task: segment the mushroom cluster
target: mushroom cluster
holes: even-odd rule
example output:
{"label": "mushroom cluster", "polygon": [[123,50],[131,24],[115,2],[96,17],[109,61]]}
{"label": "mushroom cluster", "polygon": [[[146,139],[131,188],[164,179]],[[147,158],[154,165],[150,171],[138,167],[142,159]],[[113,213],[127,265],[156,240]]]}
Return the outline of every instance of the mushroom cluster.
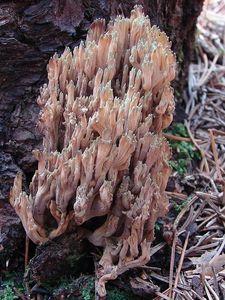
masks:
{"label": "mushroom cluster", "polygon": [[[85,237],[94,245],[103,247],[103,255],[98,264],[97,276],[98,280],[97,290],[100,296],[106,295],[105,283],[129,269],[146,264],[150,258],[150,247],[154,237],[154,226],[158,217],[166,213],[168,205],[165,190],[170,171],[168,164],[170,149],[167,142],[162,135],[162,130],[170,125],[173,117],[174,105],[173,91],[170,85],[175,76],[175,57],[171,50],[171,45],[166,35],[155,26],[151,26],[149,18],[144,15],[141,7],[135,7],[129,19],[119,16],[106,27],[104,20],[97,20],[91,25],[85,42],[81,42],[72,52],[67,47],[61,56],[55,54],[48,64],[48,83],[42,87],[37,101],[41,109],[38,124],[43,136],[43,151],[35,150],[34,154],[39,164],[31,182],[29,195],[22,191],[22,175],[18,174],[15,179],[10,198],[10,202],[20,217],[27,234],[34,243],[41,244],[62,234],[71,226],[77,231],[83,230]],[[88,222],[95,224],[95,218],[99,219],[95,226],[88,226]]]}

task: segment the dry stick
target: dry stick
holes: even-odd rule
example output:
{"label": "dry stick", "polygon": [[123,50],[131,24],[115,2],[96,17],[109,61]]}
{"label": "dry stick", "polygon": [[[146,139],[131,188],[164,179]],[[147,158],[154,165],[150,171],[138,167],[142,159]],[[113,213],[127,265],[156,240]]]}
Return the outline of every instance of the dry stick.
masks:
{"label": "dry stick", "polygon": [[[178,267],[177,273],[175,279],[174,285],[174,289],[177,288],[178,283],[180,274],[184,259],[185,253],[187,246],[189,238],[190,232],[188,231],[182,251]],[[175,298],[175,292],[173,292],[172,300],[176,299]]]}
{"label": "dry stick", "polygon": [[[177,288],[172,290],[175,292],[176,292],[176,300],[189,300],[191,299],[187,297],[183,291],[181,291]],[[192,298],[191,300],[193,300]]]}
{"label": "dry stick", "polygon": [[216,109],[214,110],[216,110],[221,113],[224,114],[225,114],[225,111],[219,107],[217,107],[217,104],[213,103],[210,104]]}
{"label": "dry stick", "polygon": [[212,130],[214,134],[225,136],[225,132],[220,130],[216,129],[213,128]]}
{"label": "dry stick", "polygon": [[205,279],[204,283],[205,283],[204,287],[206,292],[206,294],[208,298],[208,300],[214,300],[211,296],[211,295],[208,288],[206,284],[207,281]]}
{"label": "dry stick", "polygon": [[[168,277],[164,277],[154,272],[151,272],[151,277],[163,282],[168,283],[169,283],[169,279]],[[186,284],[186,285],[182,283],[178,283],[178,286],[177,287],[179,288],[187,291],[191,291],[191,287]]]}
{"label": "dry stick", "polygon": [[205,288],[207,286],[208,289],[214,297],[215,299],[216,300],[220,300],[218,296],[209,284],[205,278]]}
{"label": "dry stick", "polygon": [[200,152],[205,165],[206,171],[209,175],[209,173],[210,172],[208,164],[204,151],[200,148],[191,132],[189,125],[189,124],[186,119],[185,122],[184,122],[187,129],[189,135],[192,141],[195,146]]}
{"label": "dry stick", "polygon": [[197,226],[197,230],[198,232],[201,228],[202,230],[202,227],[218,215],[215,213],[214,214],[209,216],[203,219],[205,220],[201,221],[203,222],[201,223]]}
{"label": "dry stick", "polygon": [[[185,137],[183,137],[179,136],[166,133],[163,133],[163,135],[164,137],[172,140],[181,141],[192,142],[191,138]],[[202,140],[197,140],[200,142],[202,142]]]}
{"label": "dry stick", "polygon": [[218,216],[222,215],[220,210],[216,204],[212,202],[213,201],[209,198],[211,197],[205,197],[205,200],[213,211],[216,211],[214,212],[218,214],[216,215],[220,215]]}
{"label": "dry stick", "polygon": [[201,103],[197,104],[188,114],[189,120],[191,120],[193,116],[196,112],[201,106]]}
{"label": "dry stick", "polygon": [[207,71],[203,73],[203,74],[198,83],[197,86],[199,86],[199,87],[206,83],[206,82],[209,78],[213,70],[220,55],[220,54],[215,55],[215,56],[209,69],[208,68],[208,59],[206,55],[204,54],[205,61],[207,61],[206,66],[205,64],[205,68],[207,65]]}
{"label": "dry stick", "polygon": [[214,162],[215,160],[216,166],[217,174],[220,180],[222,180],[223,179],[221,173],[219,165],[219,161],[218,154],[216,147],[215,140],[213,133],[214,132],[210,129],[209,128],[209,133],[211,141],[211,145],[212,151],[214,158]]}
{"label": "dry stick", "polygon": [[188,292],[184,291],[183,294],[186,298],[188,300],[193,300],[193,297],[191,296],[190,295]]}
{"label": "dry stick", "polygon": [[169,296],[171,299],[172,293],[173,279],[173,275],[175,259],[175,254],[177,239],[177,230],[175,230],[174,233],[174,237],[172,247],[171,257],[170,264],[169,282]]}
{"label": "dry stick", "polygon": [[209,226],[210,227],[216,223],[217,221],[217,217],[214,218],[208,222],[205,226],[206,230]]}
{"label": "dry stick", "polygon": [[[225,32],[224,30],[223,39],[223,43],[225,46]],[[225,55],[223,55],[223,65],[225,65]]]}
{"label": "dry stick", "polygon": [[166,191],[167,196],[174,197],[182,200],[186,200],[187,199],[187,195],[182,193],[172,192]]}
{"label": "dry stick", "polygon": [[174,232],[176,230],[179,223],[182,218],[189,208],[198,198],[198,196],[194,196],[190,202],[189,202],[187,206],[184,207],[178,215],[174,222],[173,227]]}
{"label": "dry stick", "polygon": [[203,210],[205,206],[205,204],[203,201],[200,205],[200,206],[195,212],[193,207],[190,203],[185,207],[188,208],[190,207],[189,215],[188,217],[181,227],[180,227],[178,235],[180,235],[180,234],[189,224],[194,222],[199,216]]}
{"label": "dry stick", "polygon": [[204,200],[206,199],[217,200],[218,198],[219,197],[212,194],[210,194],[203,192],[199,191],[195,191],[195,193],[196,195]]}
{"label": "dry stick", "polygon": [[208,300],[213,300],[208,289],[206,285],[205,270],[205,264],[203,264],[202,267],[202,271],[200,275],[201,276],[201,280],[205,290],[206,294],[208,298]]}
{"label": "dry stick", "polygon": [[185,287],[186,286],[190,287],[188,288],[190,289],[185,289],[185,293],[186,292],[190,295],[191,290],[192,290],[191,286],[188,286],[188,283],[186,279],[185,278],[184,274],[183,272],[180,276],[180,283],[178,283],[178,287],[181,285]]}
{"label": "dry stick", "polygon": [[197,249],[200,250],[204,250],[213,248],[217,246],[218,246],[218,242],[213,242],[213,243],[205,245],[200,246],[199,245]]}
{"label": "dry stick", "polygon": [[225,234],[223,237],[223,240],[218,250],[214,256],[210,261],[209,264],[212,264],[214,259],[220,255],[225,245]]}
{"label": "dry stick", "polygon": [[179,228],[179,232],[178,236],[179,235],[182,233],[180,232],[184,232],[187,227],[192,221],[193,216],[194,212],[194,207],[192,206],[190,206],[189,214],[182,226]]}
{"label": "dry stick", "polygon": [[204,61],[204,67],[201,77],[200,77],[196,86],[200,87],[200,86],[204,84],[204,78],[207,78],[208,71],[209,71],[208,67],[209,61],[206,54],[205,55],[203,52],[202,57]]}
{"label": "dry stick", "polygon": [[166,242],[162,242],[153,247],[151,247],[150,252],[151,257],[153,255],[161,249],[166,245]]}
{"label": "dry stick", "polygon": [[16,288],[14,287],[13,286],[13,291],[14,291],[17,297],[18,297],[22,300],[27,300],[26,296],[20,291]]}
{"label": "dry stick", "polygon": [[219,291],[219,285],[217,279],[215,270],[214,266],[212,266],[213,278],[213,284],[215,291],[215,292],[218,296],[220,294]]}
{"label": "dry stick", "polygon": [[204,174],[199,174],[199,176],[200,176],[210,181],[210,182],[212,186],[212,188],[213,188],[215,193],[219,194],[219,192],[212,178],[211,177]]}
{"label": "dry stick", "polygon": [[25,261],[24,262],[25,270],[26,272],[26,268],[28,264],[29,258],[29,238],[26,234],[25,245]]}
{"label": "dry stick", "polygon": [[225,170],[224,169],[225,165],[224,161],[221,167],[220,166],[221,174],[222,172],[224,176],[225,174]]}
{"label": "dry stick", "polygon": [[194,296],[199,300],[206,300],[205,296],[204,298],[200,297],[193,289],[191,290],[192,294],[196,295]]}
{"label": "dry stick", "polygon": [[225,180],[223,180],[223,188],[222,201],[222,205],[225,205]]}
{"label": "dry stick", "polygon": [[196,248],[198,248],[210,235],[208,232],[202,236],[195,245],[191,246],[186,252],[186,256],[187,255],[196,250]]}
{"label": "dry stick", "polygon": [[159,300],[163,299],[167,300],[171,300],[172,299],[163,293],[168,293],[169,289],[168,289],[162,293],[158,291],[156,293],[154,293],[158,296],[152,300]]}
{"label": "dry stick", "polygon": [[223,230],[222,231],[224,230],[224,226],[214,225],[215,226],[211,226],[206,229],[206,228],[201,229],[204,231],[207,231],[205,230],[210,231],[221,230],[219,231]]}

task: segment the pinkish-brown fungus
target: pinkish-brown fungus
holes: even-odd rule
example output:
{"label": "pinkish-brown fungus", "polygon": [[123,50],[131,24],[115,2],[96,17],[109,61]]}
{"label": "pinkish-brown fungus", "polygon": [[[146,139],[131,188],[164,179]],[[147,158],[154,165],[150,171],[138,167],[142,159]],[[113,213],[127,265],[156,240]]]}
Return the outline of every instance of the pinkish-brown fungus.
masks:
{"label": "pinkish-brown fungus", "polygon": [[105,28],[105,22],[99,19],[91,25],[86,41],[72,51],[68,47],[60,57],[56,53],[48,64],[48,82],[41,90],[38,100],[41,110],[38,124],[43,136],[43,150],[33,152],[38,162],[38,167],[31,182],[29,195],[22,191],[22,175],[18,174],[15,180],[10,200],[21,220],[28,236],[37,244],[41,244],[64,233],[72,223],[78,232],[86,221],[96,217],[105,216],[101,226],[92,230],[85,229],[85,235],[94,245],[103,247],[104,251],[98,267],[98,292],[101,297],[106,294],[105,283],[131,268],[142,266],[150,260],[150,247],[154,237],[154,226],[158,217],[166,213],[168,205],[165,190],[170,171],[168,164],[170,150],[166,140],[162,136],[162,129],[168,127],[173,119],[174,103],[173,91],[169,84],[175,75],[175,57],[171,50],[171,45],[166,35],[156,27],[151,25],[148,17],[144,16],[141,7],[135,7],[130,18],[118,17]]}

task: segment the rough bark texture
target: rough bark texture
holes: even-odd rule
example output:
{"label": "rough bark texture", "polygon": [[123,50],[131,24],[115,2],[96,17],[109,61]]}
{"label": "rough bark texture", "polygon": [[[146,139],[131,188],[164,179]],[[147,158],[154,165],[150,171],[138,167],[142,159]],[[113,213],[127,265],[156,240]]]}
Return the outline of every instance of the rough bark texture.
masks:
{"label": "rough bark texture", "polygon": [[21,223],[14,211],[9,205],[0,206],[0,275],[6,268],[10,271],[13,270],[18,269],[19,265],[23,266],[24,261],[23,252],[21,253],[21,249],[24,245],[25,241],[24,236],[24,231]]}
{"label": "rough bark texture", "polygon": [[84,38],[87,30],[92,21],[97,18],[104,18],[108,20],[119,13],[128,15],[135,4],[142,4],[145,12],[149,14],[152,23],[156,24],[168,34],[173,43],[173,49],[177,54],[180,70],[179,75],[180,79],[186,72],[186,68],[191,56],[193,44],[196,19],[201,9],[203,1],[173,0],[168,1],[144,0],[121,1],[115,0],[108,1],[104,0],[45,0],[41,1],[29,0],[22,1],[1,1],[0,8],[0,134],[0,158],[1,162],[0,173],[0,199],[7,199],[9,190],[12,185],[16,172],[20,169],[27,175],[28,182],[35,168],[35,161],[31,153],[34,148],[40,147],[41,138],[36,128],[38,109],[36,98],[40,87],[46,80],[46,66],[49,59],[55,52],[61,53],[67,45],[72,48]]}
{"label": "rough bark texture", "polygon": [[77,240],[77,235],[73,233],[64,235],[42,246],[37,247],[36,252],[34,257],[30,260],[28,269],[25,278],[26,283],[30,281],[55,284],[61,278],[69,275],[72,276],[77,276],[82,269],[82,272],[93,271],[94,267],[91,258],[87,256],[87,251],[88,247],[86,243]]}

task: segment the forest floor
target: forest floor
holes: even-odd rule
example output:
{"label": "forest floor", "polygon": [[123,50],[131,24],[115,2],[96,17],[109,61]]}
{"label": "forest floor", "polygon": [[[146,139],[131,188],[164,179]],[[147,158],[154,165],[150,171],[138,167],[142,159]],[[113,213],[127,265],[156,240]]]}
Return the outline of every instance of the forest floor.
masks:
{"label": "forest floor", "polygon": [[[170,162],[173,172],[168,184],[167,192],[170,202],[169,212],[166,218],[158,220],[156,227],[156,237],[151,251],[152,257],[150,263],[143,268],[128,272],[119,279],[109,284],[109,289],[107,299],[116,300],[135,299],[174,300],[190,299],[214,300],[225,299],[225,45],[225,18],[225,0],[212,1],[205,1],[205,6],[198,22],[196,40],[195,63],[190,65],[188,83],[188,91],[183,97],[184,101],[185,119],[183,123],[175,121],[165,135],[169,141],[174,155]],[[30,286],[22,287],[23,273],[4,274],[4,281],[0,291],[0,299],[4,300],[23,299],[82,299],[89,300],[94,299],[94,275],[85,273],[78,278],[69,277],[61,279],[56,288],[50,286],[36,285],[30,290]],[[27,297],[28,293],[34,296]]]}
{"label": "forest floor", "polygon": [[[160,279],[168,283],[168,288],[154,299],[205,299],[214,300],[225,299],[225,189],[225,75],[225,1],[206,1],[205,6],[197,25],[196,48],[196,62],[190,65],[188,83],[188,95],[185,99],[185,112],[187,117],[183,124],[174,123],[168,133],[174,136],[169,136],[174,155],[171,165],[175,171],[171,180],[173,181],[167,193],[170,199],[171,208],[170,213],[174,210],[178,213],[175,219],[171,218],[164,226],[164,237],[170,238],[171,248],[169,275]],[[154,272],[153,278],[158,276],[157,271]],[[177,174],[182,175],[179,182]],[[163,242],[160,247],[165,247]],[[169,231],[165,231],[165,225]]]}

